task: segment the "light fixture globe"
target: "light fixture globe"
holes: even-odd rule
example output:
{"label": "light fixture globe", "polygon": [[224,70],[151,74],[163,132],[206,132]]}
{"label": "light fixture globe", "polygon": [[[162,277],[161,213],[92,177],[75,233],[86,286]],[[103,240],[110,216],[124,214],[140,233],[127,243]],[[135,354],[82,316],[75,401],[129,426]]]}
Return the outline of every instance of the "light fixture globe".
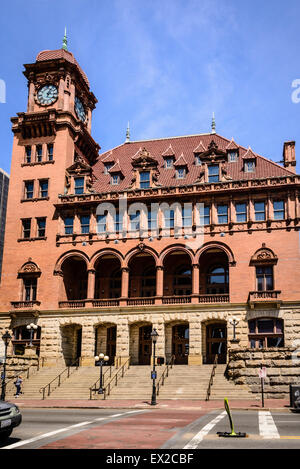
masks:
{"label": "light fixture globe", "polygon": [[109,361],[109,356],[104,356],[104,360],[105,362]]}

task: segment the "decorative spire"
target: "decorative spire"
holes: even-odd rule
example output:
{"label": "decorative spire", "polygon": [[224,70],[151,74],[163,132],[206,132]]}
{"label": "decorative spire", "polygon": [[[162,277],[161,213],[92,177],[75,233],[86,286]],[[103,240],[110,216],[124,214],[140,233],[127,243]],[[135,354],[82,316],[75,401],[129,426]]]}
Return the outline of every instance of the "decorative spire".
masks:
{"label": "decorative spire", "polygon": [[65,32],[64,36],[63,41],[62,49],[68,51],[67,42],[68,42],[67,39],[67,30],[65,26]]}
{"label": "decorative spire", "polygon": [[215,114],[213,111],[212,124],[212,132],[210,133],[215,134],[216,134],[216,125],[215,118]]}
{"label": "decorative spire", "polygon": [[125,143],[130,143],[130,126],[128,121],[128,124],[126,132],[126,139]]}

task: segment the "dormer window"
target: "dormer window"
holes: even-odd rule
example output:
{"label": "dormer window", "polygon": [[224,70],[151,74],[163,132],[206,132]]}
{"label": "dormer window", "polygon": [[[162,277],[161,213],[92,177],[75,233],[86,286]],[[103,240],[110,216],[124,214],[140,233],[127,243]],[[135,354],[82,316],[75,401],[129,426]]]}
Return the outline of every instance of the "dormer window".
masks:
{"label": "dormer window", "polygon": [[173,168],[174,160],[174,158],[172,157],[168,157],[166,158],[165,159],[165,167],[166,169],[170,169]]}
{"label": "dormer window", "polygon": [[208,182],[211,183],[219,182],[219,165],[212,165],[208,166]]}
{"label": "dormer window", "polygon": [[176,173],[177,180],[178,179],[184,179],[186,176],[186,169],[183,167],[179,167],[181,168],[177,168]]}
{"label": "dormer window", "polygon": [[238,154],[236,150],[230,150],[228,153],[228,161],[231,162],[236,162],[238,157]]}
{"label": "dormer window", "polygon": [[244,168],[245,172],[249,173],[253,173],[255,170],[255,161],[253,160],[247,160],[249,161],[245,161],[244,166]]}
{"label": "dormer window", "polygon": [[195,157],[195,165],[197,166],[201,166],[202,164],[201,158],[199,154],[196,154]]}
{"label": "dormer window", "polygon": [[75,194],[78,195],[83,194],[84,192],[84,177],[78,177],[76,178],[75,179]]}
{"label": "dormer window", "polygon": [[144,171],[140,173],[140,187],[141,189],[145,189],[150,187],[150,171]]}
{"label": "dormer window", "polygon": [[105,163],[104,166],[104,174],[109,174],[109,170],[114,166],[114,163]]}
{"label": "dormer window", "polygon": [[114,185],[118,185],[120,182],[120,174],[116,173],[114,174],[112,174],[111,179],[111,184]]}

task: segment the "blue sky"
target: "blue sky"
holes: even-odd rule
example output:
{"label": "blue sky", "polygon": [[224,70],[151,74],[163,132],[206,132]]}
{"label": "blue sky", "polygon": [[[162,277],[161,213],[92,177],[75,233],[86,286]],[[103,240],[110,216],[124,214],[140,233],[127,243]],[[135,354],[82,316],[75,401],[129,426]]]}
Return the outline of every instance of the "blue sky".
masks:
{"label": "blue sky", "polygon": [[[300,133],[300,104],[292,103],[292,82],[300,77],[299,44],[300,0],[259,0],[82,0],[15,0],[1,2],[0,32],[1,54],[0,79],[6,82],[6,103],[0,103],[0,166],[9,173],[12,144],[12,138],[10,117],[26,110],[27,91],[26,80],[22,73],[24,63],[34,62],[39,50],[61,48],[65,24],[68,30],[68,45],[89,78],[92,90],[99,101],[93,117],[93,136],[104,151],[125,141],[126,123],[130,121],[132,140],[202,133],[210,131],[212,111],[216,114],[217,132],[228,138],[234,137],[238,143],[276,161],[281,161],[283,141],[296,140],[296,156]],[[300,173],[300,154],[297,168]]]}

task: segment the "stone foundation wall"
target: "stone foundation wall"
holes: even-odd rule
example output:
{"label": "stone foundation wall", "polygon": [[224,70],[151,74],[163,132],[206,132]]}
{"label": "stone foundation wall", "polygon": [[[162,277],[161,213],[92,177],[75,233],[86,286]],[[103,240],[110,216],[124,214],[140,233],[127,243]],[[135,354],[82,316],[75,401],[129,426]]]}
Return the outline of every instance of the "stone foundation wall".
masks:
{"label": "stone foundation wall", "polygon": [[253,393],[261,393],[261,381],[259,377],[259,371],[261,366],[266,367],[267,372],[267,376],[264,387],[266,398],[288,398],[289,394],[289,384],[300,384],[300,349],[290,348],[268,349],[253,349],[245,348],[243,349],[229,350],[229,360],[227,370],[227,376],[237,384],[244,384],[248,385]]}

